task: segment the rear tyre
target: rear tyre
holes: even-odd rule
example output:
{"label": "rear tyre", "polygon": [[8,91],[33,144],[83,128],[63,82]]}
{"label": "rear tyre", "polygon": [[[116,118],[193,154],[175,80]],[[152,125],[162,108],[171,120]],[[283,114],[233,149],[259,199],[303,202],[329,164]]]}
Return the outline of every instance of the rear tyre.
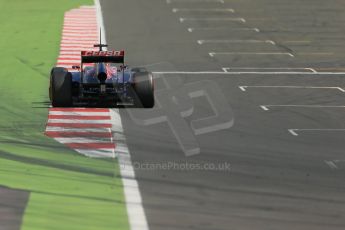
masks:
{"label": "rear tyre", "polygon": [[137,73],[148,73],[148,70],[144,67],[134,67],[136,68],[132,68],[131,71]]}
{"label": "rear tyre", "polygon": [[67,69],[60,67],[54,67],[51,72],[50,81],[50,90],[49,88],[50,97],[52,104],[53,107],[68,107],[72,106],[72,75],[71,73],[67,71]]}
{"label": "rear tyre", "polygon": [[147,72],[138,72],[134,74],[134,82],[133,86],[134,92],[134,103],[135,107],[144,108],[153,108],[155,103],[154,100],[154,87],[152,74]]}

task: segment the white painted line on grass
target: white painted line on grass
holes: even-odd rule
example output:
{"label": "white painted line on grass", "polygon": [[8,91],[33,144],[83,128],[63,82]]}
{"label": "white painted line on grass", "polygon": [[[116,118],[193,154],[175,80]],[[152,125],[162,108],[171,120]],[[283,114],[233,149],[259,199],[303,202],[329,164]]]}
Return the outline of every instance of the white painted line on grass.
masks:
{"label": "white painted line on grass", "polygon": [[288,105],[260,105],[260,106],[263,110],[267,111],[270,109],[268,108],[275,107],[288,107],[305,108],[345,108],[345,106],[340,106],[324,105],[290,105],[286,104]]}
{"label": "white painted line on grass", "polygon": [[233,31],[248,31],[259,32],[261,31],[257,28],[237,28],[221,27],[198,27],[200,28],[194,27],[190,27],[187,29],[189,32],[200,31],[212,31],[216,30]]}
{"label": "white painted line on grass", "polygon": [[240,86],[238,87],[242,90],[240,91],[246,91],[248,87],[249,88],[279,88],[296,89],[333,89],[338,90],[342,92],[345,92],[345,90],[343,88],[339,87],[333,87],[311,86]]}
{"label": "white painted line on grass", "polygon": [[274,41],[270,40],[197,40],[197,43],[201,45],[207,43],[266,43],[274,45],[276,45],[276,43]]}
{"label": "white painted line on grass", "polygon": [[200,18],[186,18],[183,17],[179,18],[179,20],[181,23],[188,21],[235,21],[244,23],[247,21],[243,18],[238,17],[236,18],[232,17],[222,18],[224,17],[218,18],[204,18],[206,17]]}
{"label": "white painted line on grass", "polygon": [[[129,150],[126,143],[119,110],[117,109],[111,109],[112,123],[112,129],[116,143],[115,153],[118,157],[118,158],[124,191],[125,198],[129,223],[131,230],[148,230],[149,228],[146,217],[142,202],[141,196],[138,183],[136,179],[135,172],[132,163]],[[102,40],[103,44],[107,44],[106,41],[105,30],[102,13],[101,6],[99,0],[94,0],[96,5],[97,19],[99,25],[102,29]]]}
{"label": "white painted line on grass", "polygon": [[222,12],[233,13],[235,12],[234,9],[230,8],[198,8],[194,9],[190,8],[173,8],[172,11],[173,13],[182,12],[220,12],[218,13]]}
{"label": "white painted line on grass", "polygon": [[295,56],[291,53],[287,52],[209,52],[209,56],[212,57],[216,56],[217,55],[278,55],[294,57]]}

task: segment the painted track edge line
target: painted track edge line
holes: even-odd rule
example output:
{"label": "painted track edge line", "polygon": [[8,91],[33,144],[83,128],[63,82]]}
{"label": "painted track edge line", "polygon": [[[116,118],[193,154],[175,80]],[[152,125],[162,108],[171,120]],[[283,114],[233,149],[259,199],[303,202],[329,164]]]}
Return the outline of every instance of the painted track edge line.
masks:
{"label": "painted track edge line", "polygon": [[[111,130],[114,131],[114,139],[117,143],[121,141],[124,143],[118,143],[115,149],[115,153],[118,157],[119,166],[124,190],[124,194],[126,202],[127,213],[130,226],[130,230],[147,230],[149,229],[144,209],[142,204],[142,200],[140,192],[138,183],[136,179],[134,169],[131,161],[130,154],[129,150],[125,142],[126,141],[123,134],[123,130],[121,117],[118,109],[111,109],[110,111],[113,125]],[[106,36],[101,6],[99,0],[94,0],[96,8],[97,19],[99,27],[102,28],[102,36],[104,44],[106,44]]]}

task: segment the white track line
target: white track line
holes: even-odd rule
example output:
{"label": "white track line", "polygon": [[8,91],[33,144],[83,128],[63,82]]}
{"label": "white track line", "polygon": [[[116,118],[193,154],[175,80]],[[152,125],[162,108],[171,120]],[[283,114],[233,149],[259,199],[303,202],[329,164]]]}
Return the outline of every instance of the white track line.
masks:
{"label": "white track line", "polygon": [[332,169],[338,169],[338,165],[337,167],[336,162],[332,161],[329,161],[325,160],[324,162]]}
{"label": "white track line", "polygon": [[173,8],[172,11],[173,13],[182,12],[215,12],[219,13],[223,12],[230,13],[234,13],[235,11],[234,9],[230,8],[194,8],[196,9],[188,8]]}
{"label": "white track line", "polygon": [[189,32],[200,31],[211,31],[216,30],[233,31],[248,31],[259,32],[261,31],[257,28],[237,28],[221,27],[198,27],[200,28],[194,27],[190,27],[187,29]]}
{"label": "white track line", "polygon": [[201,45],[207,43],[256,43],[266,43],[274,45],[276,45],[276,43],[274,41],[270,40],[197,40],[197,43]]}
{"label": "white track line", "polygon": [[170,75],[182,74],[183,75],[207,75],[211,74],[216,75],[311,75],[315,76],[322,75],[345,75],[345,72],[302,72],[304,71],[296,72],[289,72],[275,71],[269,72],[255,71],[238,71],[234,72],[214,71],[157,71],[152,73],[156,74],[159,75],[159,74]]}
{"label": "white track line", "polygon": [[345,132],[345,129],[288,129],[288,132],[294,136],[299,136],[299,132]]}
{"label": "white track line", "polygon": [[[149,229],[144,209],[142,204],[142,200],[140,192],[138,183],[136,179],[134,169],[131,161],[130,154],[129,150],[126,144],[122,123],[119,111],[118,109],[111,110],[112,120],[112,130],[114,134],[114,140],[116,140],[117,145],[115,151],[115,153],[118,157],[120,167],[120,171],[122,178],[127,209],[127,213],[131,230],[147,230]],[[97,20],[99,25],[102,29],[102,36],[104,44],[106,44],[105,34],[105,30],[102,13],[101,6],[99,0],[94,0],[96,6],[97,14]]]}
{"label": "white track line", "polygon": [[245,92],[248,88],[279,88],[296,89],[333,89],[338,90],[342,92],[345,92],[345,90],[343,88],[339,87],[325,87],[319,86],[321,87],[315,86],[239,86],[240,90]]}
{"label": "white track line", "polygon": [[200,3],[198,4],[203,3],[217,3],[224,4],[224,0],[166,0],[167,5],[168,4],[177,3]]}
{"label": "white track line", "polygon": [[259,70],[262,72],[266,72],[261,70],[270,70],[270,73],[273,70],[278,70],[279,72],[283,72],[280,70],[289,70],[286,72],[294,72],[290,70],[304,70],[309,71],[314,73],[318,73],[317,72],[315,69],[311,68],[297,68],[275,67],[269,67],[265,68],[259,67],[224,67],[221,69],[225,72],[230,72],[230,70],[246,70],[244,71],[252,70],[256,70],[252,72],[257,72],[257,70]]}
{"label": "white track line", "polygon": [[260,56],[265,55],[288,56],[293,57],[295,56],[291,53],[287,52],[209,52],[209,56],[211,57],[215,57],[217,55],[254,55],[254,56],[258,55]]}
{"label": "white track line", "polygon": [[238,17],[216,18],[204,18],[206,17],[200,18],[188,18],[180,17],[179,20],[182,23],[188,21],[235,21],[244,23],[247,21],[243,18]]}
{"label": "white track line", "polygon": [[266,111],[267,111],[272,107],[288,107],[305,108],[345,108],[345,106],[335,106],[329,105],[331,106],[325,105],[260,105],[260,109],[261,108]]}

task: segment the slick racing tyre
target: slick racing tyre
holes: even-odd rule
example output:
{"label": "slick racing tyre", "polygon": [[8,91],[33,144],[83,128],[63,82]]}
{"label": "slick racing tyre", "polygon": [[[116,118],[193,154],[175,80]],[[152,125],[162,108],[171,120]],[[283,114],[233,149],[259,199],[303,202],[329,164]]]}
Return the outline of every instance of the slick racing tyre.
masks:
{"label": "slick racing tyre", "polygon": [[136,73],[140,72],[138,73],[148,73],[148,70],[144,67],[134,67],[136,68],[132,68],[131,71]]}
{"label": "slick racing tyre", "polygon": [[152,74],[146,71],[147,72],[138,72],[134,74],[134,82],[133,86],[134,92],[134,103],[135,107],[144,108],[153,108],[154,104],[154,87]]}
{"label": "slick racing tyre", "polygon": [[51,72],[50,81],[50,89],[49,87],[50,98],[53,107],[68,107],[72,106],[72,75],[71,73],[67,71],[67,69],[60,67],[54,67]]}

